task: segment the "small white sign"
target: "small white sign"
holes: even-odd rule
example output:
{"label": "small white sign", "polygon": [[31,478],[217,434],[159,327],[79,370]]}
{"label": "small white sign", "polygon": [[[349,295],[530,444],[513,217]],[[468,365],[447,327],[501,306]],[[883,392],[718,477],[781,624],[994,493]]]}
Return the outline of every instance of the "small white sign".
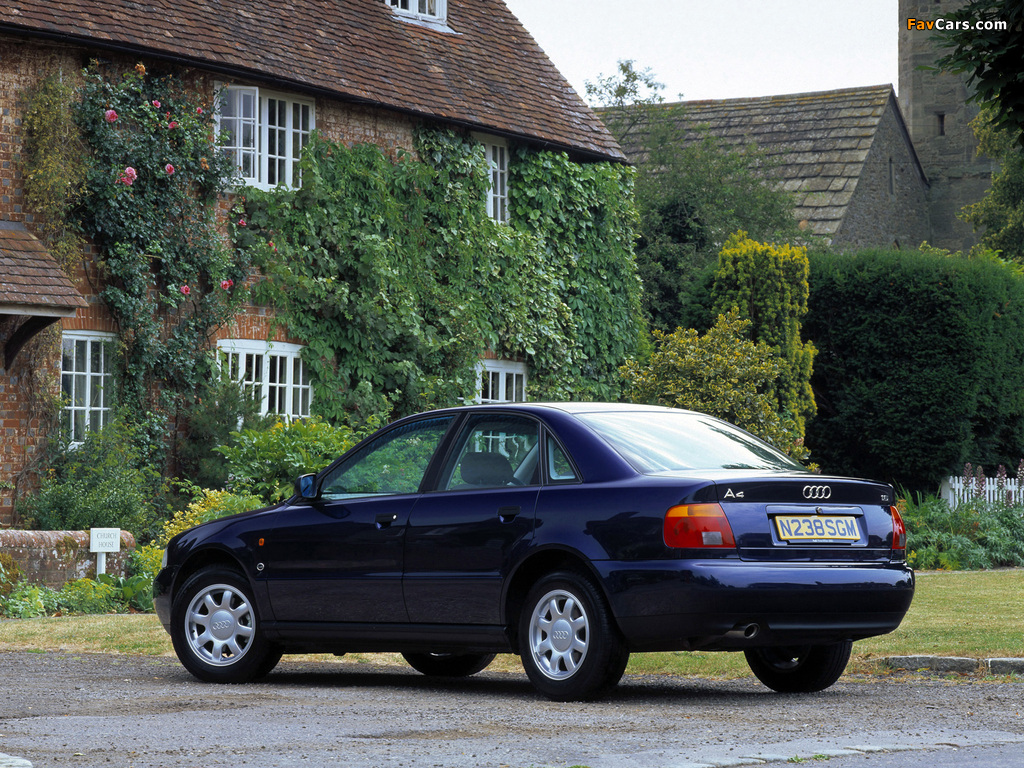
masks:
{"label": "small white sign", "polygon": [[118,528],[92,528],[90,531],[90,552],[96,553],[119,552],[121,539],[121,530]]}

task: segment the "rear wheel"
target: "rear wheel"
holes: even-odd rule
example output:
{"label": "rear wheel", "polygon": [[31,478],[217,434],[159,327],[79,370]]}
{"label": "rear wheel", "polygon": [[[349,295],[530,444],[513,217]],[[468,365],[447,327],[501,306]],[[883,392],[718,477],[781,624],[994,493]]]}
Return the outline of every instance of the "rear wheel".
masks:
{"label": "rear wheel", "polygon": [[848,640],[826,645],[790,646],[759,648],[745,651],[746,660],[755,676],[768,687],[778,692],[789,693],[806,693],[824,690],[836,682],[845,669],[852,651],[852,642]]}
{"label": "rear wheel", "polygon": [[195,677],[207,682],[230,683],[248,682],[267,675],[279,661],[282,653],[279,647],[267,641],[261,631],[259,616],[246,579],[234,569],[214,566],[202,569],[187,579],[174,598],[171,617],[171,637],[178,659]]}
{"label": "rear wheel", "polygon": [[533,685],[548,698],[558,701],[593,699],[618,683],[625,669],[629,656],[602,596],[592,582],[577,573],[567,571],[554,573],[542,579],[529,591],[520,623],[519,638],[523,666]]}
{"label": "rear wheel", "polygon": [[436,653],[403,653],[402,655],[413,668],[425,675],[441,677],[461,677],[473,675],[485,669],[495,658],[495,654],[474,654]]}

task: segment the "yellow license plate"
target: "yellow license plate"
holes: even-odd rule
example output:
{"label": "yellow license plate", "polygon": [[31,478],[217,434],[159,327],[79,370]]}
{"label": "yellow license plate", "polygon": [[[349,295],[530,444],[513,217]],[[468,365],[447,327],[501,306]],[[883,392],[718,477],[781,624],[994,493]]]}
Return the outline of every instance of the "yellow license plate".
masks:
{"label": "yellow license plate", "polygon": [[779,538],[786,541],[857,541],[860,537],[860,532],[855,517],[821,516],[776,516],[775,522]]}

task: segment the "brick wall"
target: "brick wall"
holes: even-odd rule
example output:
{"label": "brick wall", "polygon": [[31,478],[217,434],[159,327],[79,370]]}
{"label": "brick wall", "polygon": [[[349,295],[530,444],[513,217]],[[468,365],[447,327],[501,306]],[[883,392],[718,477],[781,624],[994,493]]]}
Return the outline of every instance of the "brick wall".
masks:
{"label": "brick wall", "polygon": [[[86,531],[38,531],[0,530],[0,552],[10,555],[26,579],[32,584],[43,585],[59,590],[65,583],[85,577],[94,578],[96,574],[96,554],[90,551],[90,533]],[[124,577],[127,558],[135,546],[135,540],[131,533],[122,530],[120,552],[106,554],[105,573]]]}

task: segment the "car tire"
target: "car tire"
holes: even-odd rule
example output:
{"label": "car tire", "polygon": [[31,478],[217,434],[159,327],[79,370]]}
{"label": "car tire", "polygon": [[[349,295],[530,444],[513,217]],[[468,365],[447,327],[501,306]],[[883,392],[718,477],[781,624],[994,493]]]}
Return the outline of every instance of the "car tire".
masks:
{"label": "car tire", "polygon": [[275,667],[282,654],[281,648],[267,641],[261,630],[259,614],[248,581],[238,572],[229,568],[214,566],[199,570],[186,580],[173,599],[170,632],[175,651],[180,661],[195,677],[206,682],[225,683],[244,683],[264,677]]}
{"label": "car tire", "polygon": [[425,675],[440,677],[463,677],[475,674],[486,668],[497,654],[415,653],[403,653],[402,655],[413,668]]}
{"label": "car tire", "polygon": [[757,648],[744,651],[747,661],[755,676],[766,686],[778,692],[789,693],[808,693],[824,690],[836,682],[845,670],[852,651],[852,641],[847,640],[835,644]]}
{"label": "car tire", "polygon": [[597,697],[618,683],[625,669],[629,655],[602,595],[590,580],[573,571],[553,573],[539,580],[529,591],[520,620],[519,633],[520,652],[524,669],[535,688],[548,698],[557,701],[589,700]]}

